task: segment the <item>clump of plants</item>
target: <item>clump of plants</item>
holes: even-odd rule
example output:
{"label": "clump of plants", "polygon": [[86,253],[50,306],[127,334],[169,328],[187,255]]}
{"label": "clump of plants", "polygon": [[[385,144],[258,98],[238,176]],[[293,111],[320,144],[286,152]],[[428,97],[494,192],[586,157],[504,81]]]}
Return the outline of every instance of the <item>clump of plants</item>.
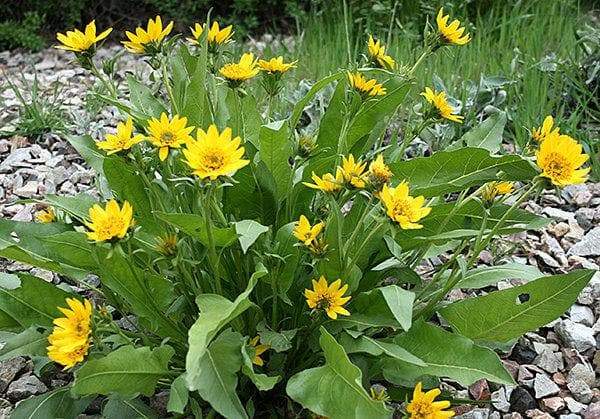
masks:
{"label": "clump of plants", "polygon": [[[68,139],[98,174],[102,203],[84,194],[76,197],[46,196],[35,224],[0,219],[0,256],[56,271],[84,293],[25,274],[1,275],[0,312],[3,330],[14,333],[0,354],[38,356],[74,374],[71,384],[20,403],[15,413],[44,412],[44,417],[76,417],[97,395],[105,396],[103,416],[153,415],[145,401],[159,390],[170,389],[167,411],[173,416],[391,418],[394,413],[414,418],[451,417],[453,400],[440,396],[439,380],[446,377],[466,386],[482,379],[510,385],[514,381],[492,349],[557,318],[570,306],[594,272],[580,269],[565,275],[543,276],[536,270],[516,263],[477,268],[478,255],[497,237],[544,226],[548,220],[520,209],[521,204],[543,188],[560,188],[587,179],[586,157],[577,141],[562,133],[550,116],[532,134],[531,155],[498,155],[503,132],[485,120],[447,150],[406,161],[403,150],[423,129],[438,122],[461,124],[462,117],[443,91],[414,85],[414,75],[432,53],[468,44],[470,36],[440,9],[435,27],[429,27],[421,57],[414,63],[398,63],[375,37],[364,44],[367,60],[318,80],[303,98],[292,105],[284,119],[273,120],[273,103],[286,107],[279,95],[295,65],[292,57],[256,57],[249,52],[234,60],[228,50],[235,31],[212,22],[196,25],[186,42],[170,36],[173,25],[158,18],[126,35],[125,48],[148,62],[152,83],[146,84],[130,75],[122,87],[95,66],[95,46],[111,29],[97,34],[95,24],[59,36],[60,47],[74,52],[79,63],[98,77],[106,88],[98,97],[122,111],[116,131],[97,142],[87,135]],[[314,136],[295,132],[304,108],[329,83],[336,87]],[[444,298],[454,288],[482,288],[514,276],[530,280],[527,284],[452,303]],[[387,125],[405,101],[423,101],[422,110],[405,130],[407,138],[386,138]],[[424,260],[439,255],[450,255],[424,276],[415,272]],[[440,316],[451,328],[439,326]]]}

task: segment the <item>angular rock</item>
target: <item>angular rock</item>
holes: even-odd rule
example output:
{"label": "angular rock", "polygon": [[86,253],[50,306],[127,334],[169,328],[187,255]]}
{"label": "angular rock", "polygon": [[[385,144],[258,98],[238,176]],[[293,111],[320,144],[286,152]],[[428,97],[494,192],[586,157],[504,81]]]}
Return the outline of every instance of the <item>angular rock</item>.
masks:
{"label": "angular rock", "polygon": [[529,392],[528,390],[521,386],[514,388],[510,396],[510,406],[512,411],[520,413],[524,415],[526,411],[537,408],[537,403],[533,396]]}
{"label": "angular rock", "polygon": [[564,399],[568,410],[573,413],[578,414],[584,411],[587,407],[586,405],[575,400],[574,398],[570,397],[565,397]]}
{"label": "angular rock", "polygon": [[595,227],[586,234],[579,242],[574,245],[569,249],[568,254],[580,256],[596,256],[600,255],[600,227]]}
{"label": "angular rock", "polygon": [[25,375],[17,380],[12,382],[9,386],[6,394],[10,400],[15,401],[21,400],[29,397],[33,395],[40,394],[48,391],[46,385],[42,382],[34,375]]}
{"label": "angular rock", "polygon": [[510,411],[511,404],[509,403],[505,388],[501,387],[500,389],[496,391],[491,394],[491,399],[493,407],[498,410],[505,413]]}
{"label": "angular rock", "polygon": [[531,364],[537,356],[537,353],[531,344],[525,339],[518,339],[520,340],[516,343],[511,352],[510,359],[514,360],[520,364]]}
{"label": "angular rock", "polygon": [[485,379],[481,379],[471,385],[468,390],[472,397],[476,400],[490,400],[490,390],[487,382]]}
{"label": "angular rock", "polygon": [[591,404],[590,404],[587,409],[583,412],[583,418],[586,419],[596,419],[600,418],[600,402],[596,402]]}
{"label": "angular rock", "polygon": [[583,381],[591,387],[595,385],[595,373],[589,365],[581,364],[577,364],[570,370],[567,377],[567,381],[570,383],[579,380]]}
{"label": "angular rock", "polygon": [[533,419],[554,419],[549,414],[541,411],[537,409],[533,409],[533,410],[526,412],[526,417]]}
{"label": "angular rock", "polygon": [[594,225],[594,219],[596,211],[592,208],[579,208],[575,213],[575,218],[580,226],[586,231],[591,229]]}
{"label": "angular rock", "polygon": [[570,319],[575,322],[583,324],[587,326],[593,326],[595,319],[592,309],[587,306],[583,305],[575,304],[570,308],[569,315]]}
{"label": "angular rock", "polygon": [[580,380],[575,380],[567,384],[567,387],[571,392],[574,398],[578,401],[582,403],[587,404],[591,402],[593,397],[593,393],[589,386],[584,381]]}
{"label": "angular rock", "polygon": [[544,370],[549,373],[555,373],[564,368],[564,363],[562,358],[562,354],[558,352],[553,352],[549,350],[543,350],[534,361],[534,364],[538,366]]}
{"label": "angular rock", "polygon": [[0,393],[4,393],[4,392],[8,386],[20,372],[24,369],[26,365],[26,360],[22,357],[17,357],[5,360],[0,363]]}
{"label": "angular rock", "polygon": [[536,400],[545,397],[555,395],[559,393],[560,389],[546,374],[542,373],[538,373],[535,378],[534,383],[534,388]]}
{"label": "angular rock", "polygon": [[576,349],[580,352],[584,352],[589,349],[595,347],[596,343],[592,329],[582,324],[573,322],[572,320],[567,320],[560,321],[555,327],[555,331],[564,343],[571,347]]}
{"label": "angular rock", "polygon": [[542,399],[541,404],[544,409],[545,410],[549,412],[555,413],[561,410],[565,407],[565,401],[560,397],[549,397],[551,398]]}
{"label": "angular rock", "polygon": [[574,414],[570,413],[572,414],[564,414],[559,416],[559,419],[581,419],[581,416],[577,415],[578,414]]}

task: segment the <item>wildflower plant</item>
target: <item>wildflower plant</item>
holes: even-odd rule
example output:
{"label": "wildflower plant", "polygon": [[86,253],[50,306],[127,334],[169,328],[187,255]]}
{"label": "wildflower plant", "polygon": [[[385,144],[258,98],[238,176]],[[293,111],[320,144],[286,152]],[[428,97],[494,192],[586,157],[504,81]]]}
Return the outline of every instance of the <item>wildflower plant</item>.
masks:
{"label": "wildflower plant", "polygon": [[[380,43],[370,39],[368,54],[384,68],[345,68],[324,78],[294,104],[280,100],[281,119],[272,118],[271,101],[279,101],[277,89],[253,95],[265,86],[257,76],[277,76],[277,83],[287,83],[295,62],[289,57],[258,57],[246,52],[239,60],[219,51],[233,40],[233,28],[206,23],[195,25],[192,41],[168,39],[173,25],[163,26],[160,17],[128,34],[127,48],[149,62],[150,86],[130,75],[124,84],[90,69],[109,89],[100,98],[123,114],[116,132],[96,141],[87,135],[68,139],[97,173],[101,202],[87,195],[67,197],[50,195],[38,203],[46,209],[31,223],[0,219],[0,256],[59,273],[67,281],[61,288],[29,274],[2,274],[0,300],[1,329],[13,333],[2,352],[40,357],[73,373],[73,382],[52,392],[63,401],[58,407],[42,395],[16,409],[36,407],[46,416],[75,417],[97,396],[106,396],[105,410],[121,408],[149,412],[143,397],[169,389],[167,411],[175,416],[243,418],[266,417],[392,418],[394,406],[405,416],[415,418],[452,417],[452,402],[435,389],[441,377],[467,386],[481,379],[512,385],[514,380],[492,349],[558,318],[572,303],[594,273],[585,269],[550,277],[518,264],[503,265],[511,269],[475,266],[480,253],[501,236],[544,226],[549,220],[520,209],[526,199],[541,190],[586,181],[586,156],[575,140],[548,128],[532,155],[498,154],[502,138],[495,124],[482,123],[469,131],[456,147],[424,157],[406,159],[403,148],[430,122],[458,123],[459,115],[438,91],[424,90],[433,110],[417,115],[416,127],[406,126],[406,138],[385,139],[386,128],[402,104],[422,101],[413,74],[425,57],[434,53],[431,37],[446,40],[435,49],[465,44],[469,39],[455,22],[449,23],[440,11],[439,30],[426,37],[424,51],[418,61],[400,71]],[[335,91],[313,137],[300,145],[298,127],[304,107],[328,84],[335,84]],[[449,303],[444,299],[451,290],[484,288],[497,282],[504,273],[530,280],[523,285]],[[443,262],[427,273],[416,268],[432,256]],[[73,291],[82,288],[88,299]],[[440,326],[439,317],[451,327]]]}

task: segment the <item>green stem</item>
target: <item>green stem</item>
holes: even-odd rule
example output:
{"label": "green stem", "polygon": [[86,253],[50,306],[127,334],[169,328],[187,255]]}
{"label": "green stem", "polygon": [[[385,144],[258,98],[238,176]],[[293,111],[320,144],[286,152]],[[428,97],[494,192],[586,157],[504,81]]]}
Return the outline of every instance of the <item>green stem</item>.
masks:
{"label": "green stem", "polygon": [[208,249],[207,247],[209,263],[215,276],[214,281],[216,293],[222,295],[222,287],[219,269],[218,266],[219,265],[213,232],[211,200],[213,191],[212,184],[208,188],[203,200],[205,222],[208,244]]}
{"label": "green stem", "polygon": [[167,92],[170,101],[172,106],[172,110],[174,114],[179,114],[178,106],[175,100],[174,94],[168,76],[166,64],[166,60],[162,60],[161,65],[161,72],[163,84]]}

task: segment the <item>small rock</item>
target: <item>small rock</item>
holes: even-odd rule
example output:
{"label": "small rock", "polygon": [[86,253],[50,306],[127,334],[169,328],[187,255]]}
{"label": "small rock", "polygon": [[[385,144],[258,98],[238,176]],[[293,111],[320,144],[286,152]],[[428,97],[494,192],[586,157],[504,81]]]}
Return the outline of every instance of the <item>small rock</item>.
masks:
{"label": "small rock", "polygon": [[576,380],[568,383],[567,387],[571,392],[574,398],[578,401],[582,403],[587,404],[591,402],[593,397],[593,393],[589,386],[584,381],[580,380]]}
{"label": "small rock", "polygon": [[458,416],[455,416],[456,419],[489,419],[490,411],[490,409],[484,408],[475,408]]}
{"label": "small rock", "polygon": [[516,412],[514,412],[507,414],[503,415],[502,419],[522,419],[522,415],[520,413]]}
{"label": "small rock", "polygon": [[587,185],[583,184],[576,185],[570,185],[564,188],[562,192],[562,195],[568,202],[573,203],[579,206],[585,206],[589,204],[593,196],[589,189]]}
{"label": "small rock", "polygon": [[554,413],[555,413],[563,409],[565,405],[565,401],[560,397],[551,397],[549,398],[543,399],[541,402],[542,407],[547,411]]}
{"label": "small rock", "polygon": [[575,398],[569,397],[565,397],[564,399],[568,410],[573,413],[577,414],[583,412],[587,407],[586,405],[579,402],[574,399]]}
{"label": "small rock", "polygon": [[566,385],[567,383],[567,381],[563,373],[559,372],[558,372],[554,374],[553,373],[552,379],[557,385],[562,386]]}
{"label": "small rock", "polygon": [[533,379],[534,375],[524,366],[520,366],[519,368],[517,380],[520,383],[525,383],[525,382]]}
{"label": "small rock", "polygon": [[547,396],[551,396],[559,393],[560,389],[546,374],[542,373],[538,373],[535,378],[534,383],[535,398],[539,399]]}
{"label": "small rock", "polygon": [[564,237],[564,238],[573,240],[578,241],[582,239],[584,237],[585,233],[584,229],[580,226],[574,218],[568,220],[569,230],[569,231]]}
{"label": "small rock", "polygon": [[547,231],[548,231],[555,236],[555,237],[560,238],[566,235],[570,230],[569,224],[566,223],[561,221],[555,224],[551,225],[547,227]]}
{"label": "small rock", "polygon": [[569,316],[572,321],[583,324],[587,326],[593,326],[595,319],[593,311],[588,307],[583,305],[575,304],[570,308]]}
{"label": "small rock", "polygon": [[12,382],[9,386],[6,394],[10,400],[16,401],[24,399],[29,397],[33,395],[40,394],[48,391],[46,385],[42,382],[34,375],[25,375],[17,380]]}
{"label": "small rock", "polygon": [[0,362],[0,393],[4,393],[9,384],[13,381],[17,374],[23,370],[26,365],[26,360],[22,357],[17,357],[9,359]]}
{"label": "small rock", "polygon": [[559,416],[559,419],[581,419],[581,416],[577,415],[578,414],[574,414],[570,413],[572,414],[564,414]]}
{"label": "small rock", "polygon": [[590,404],[587,409],[583,412],[583,418],[586,419],[596,419],[600,418],[600,402],[596,402],[591,404]]}
{"label": "small rock", "polygon": [[560,268],[561,264],[549,254],[540,250],[535,250],[534,253],[538,260],[547,266],[553,268]]}
{"label": "small rock", "polygon": [[468,390],[472,397],[476,400],[490,400],[490,390],[487,382],[485,379],[481,379],[471,385]]}
{"label": "small rock", "polygon": [[516,343],[511,352],[510,358],[514,360],[520,364],[531,364],[537,356],[537,353],[530,343],[525,339],[521,339]]}
{"label": "small rock", "polygon": [[577,243],[570,248],[568,252],[570,254],[580,256],[596,256],[600,255],[600,227],[596,227],[591,230]]}
{"label": "small rock", "polygon": [[570,383],[579,380],[583,381],[591,387],[595,385],[595,374],[589,365],[577,364],[570,370],[567,377],[567,381]]}
{"label": "small rock", "polygon": [[584,352],[589,349],[595,347],[596,343],[592,329],[582,324],[573,322],[573,321],[567,319],[560,322],[555,326],[555,330],[564,343],[571,347],[576,349],[580,352]]}
{"label": "small rock", "polygon": [[54,278],[54,273],[40,268],[34,268],[30,271],[32,275],[42,279],[47,282],[48,282],[52,283]]}
{"label": "small rock", "polygon": [[520,413],[524,415],[526,411],[537,408],[537,402],[529,392],[523,387],[519,386],[514,389],[513,390],[510,397],[510,406],[512,411]]}
{"label": "small rock", "polygon": [[14,194],[18,196],[26,198],[30,198],[34,196],[38,193],[39,182],[35,181],[28,181],[26,184],[21,187],[14,190]]}
{"label": "small rock", "polygon": [[505,388],[501,387],[500,389],[492,393],[491,396],[492,405],[498,410],[502,412],[509,412],[511,406],[509,402],[507,397]]}
{"label": "small rock", "polygon": [[562,354],[557,352],[553,352],[549,350],[543,350],[537,358],[535,359],[534,364],[538,366],[544,370],[549,373],[555,373],[564,368],[564,362],[563,364]]}
{"label": "small rock", "polygon": [[550,415],[537,409],[534,409],[527,412],[526,413],[526,417],[533,419],[554,419]]}
{"label": "small rock", "polygon": [[594,208],[579,208],[575,213],[575,218],[580,226],[586,231],[590,230],[594,225],[594,218],[596,212]]}
{"label": "small rock", "polygon": [[545,207],[542,212],[546,215],[559,221],[565,221],[574,220],[574,213],[562,210],[558,208],[552,207]]}

